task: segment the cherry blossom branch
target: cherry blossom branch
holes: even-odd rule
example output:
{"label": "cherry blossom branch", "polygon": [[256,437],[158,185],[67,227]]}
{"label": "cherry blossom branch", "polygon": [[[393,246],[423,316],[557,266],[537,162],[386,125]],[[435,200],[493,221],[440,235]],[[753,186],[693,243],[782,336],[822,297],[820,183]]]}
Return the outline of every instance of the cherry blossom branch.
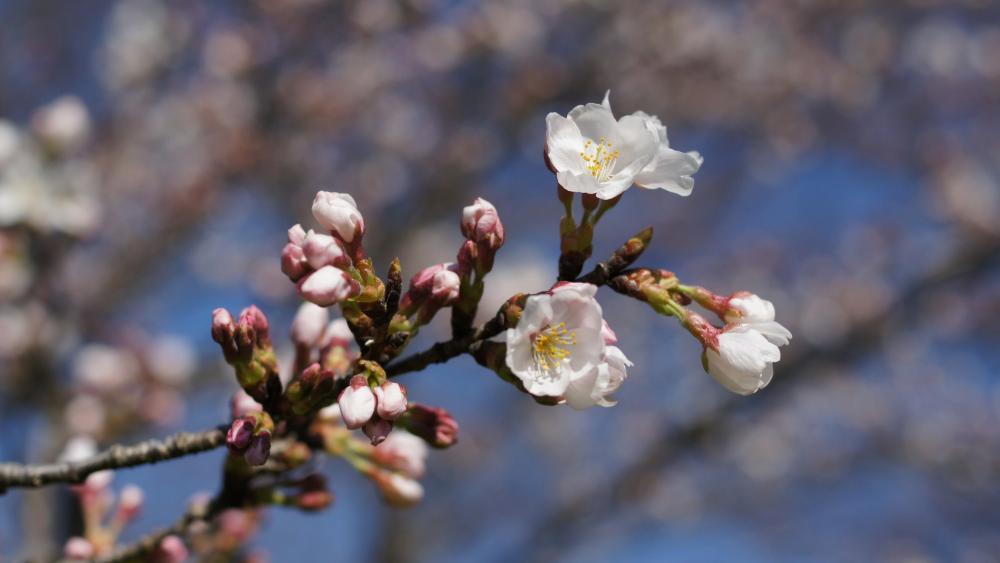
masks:
{"label": "cherry blossom branch", "polygon": [[423,370],[430,365],[447,361],[465,353],[471,352],[478,343],[498,335],[505,327],[505,316],[502,307],[497,315],[468,336],[439,342],[422,352],[414,354],[389,365],[386,369],[386,374],[391,377],[411,372]]}
{"label": "cherry blossom branch", "polygon": [[220,427],[195,433],[181,432],[162,440],[150,440],[130,446],[115,445],[97,455],[81,461],[33,465],[14,463],[0,463],[0,492],[12,487],[39,487],[57,482],[80,483],[93,473],[104,470],[122,468],[155,463],[207,451],[225,445],[225,427]]}
{"label": "cherry blossom branch", "polygon": [[600,262],[588,273],[580,277],[576,281],[600,286],[606,284],[609,280],[629,266],[639,258],[651,240],[653,233],[652,227],[648,227],[632,237],[616,250],[607,260]]}

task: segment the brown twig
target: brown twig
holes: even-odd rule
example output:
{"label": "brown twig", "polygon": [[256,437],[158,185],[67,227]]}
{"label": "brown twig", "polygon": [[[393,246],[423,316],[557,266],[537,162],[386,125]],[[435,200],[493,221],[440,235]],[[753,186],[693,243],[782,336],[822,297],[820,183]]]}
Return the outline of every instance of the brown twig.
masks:
{"label": "brown twig", "polygon": [[162,440],[150,440],[130,446],[116,445],[88,459],[72,462],[32,465],[16,463],[0,463],[0,492],[12,487],[38,487],[57,482],[80,483],[91,474],[102,470],[122,468],[154,463],[198,453],[216,448],[225,443],[225,426],[194,433],[182,432]]}

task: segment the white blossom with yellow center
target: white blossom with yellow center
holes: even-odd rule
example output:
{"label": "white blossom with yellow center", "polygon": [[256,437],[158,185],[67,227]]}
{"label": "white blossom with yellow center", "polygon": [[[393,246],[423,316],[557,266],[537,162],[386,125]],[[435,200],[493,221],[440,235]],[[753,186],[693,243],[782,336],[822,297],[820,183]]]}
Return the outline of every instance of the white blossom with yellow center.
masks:
{"label": "white blossom with yellow center", "polygon": [[506,331],[507,351],[506,362],[511,371],[522,381],[526,390],[537,396],[563,397],[573,381],[588,377],[604,363],[605,343],[602,334],[603,319],[601,308],[594,297],[597,287],[591,284],[567,283],[556,287],[549,292],[529,297],[517,326]]}
{"label": "white blossom with yellow center", "polygon": [[555,170],[560,186],[572,192],[595,194],[602,199],[611,199],[621,194],[633,184],[650,189],[662,189],[681,195],[690,195],[694,184],[693,175],[701,166],[703,159],[697,152],[683,152],[670,148],[666,128],[657,117],[639,111],[615,120],[607,94],[602,104],[588,104],[576,107],[565,117],[551,112],[547,117],[546,150],[549,162]]}

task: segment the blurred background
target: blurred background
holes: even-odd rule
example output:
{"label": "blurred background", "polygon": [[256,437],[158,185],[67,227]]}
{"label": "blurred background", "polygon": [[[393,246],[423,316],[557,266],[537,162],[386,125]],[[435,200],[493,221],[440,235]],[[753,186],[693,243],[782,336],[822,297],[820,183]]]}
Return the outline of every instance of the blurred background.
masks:
{"label": "blurred background", "polygon": [[[795,333],[769,388],[750,398],[731,396],[702,372],[697,343],[671,321],[604,288],[598,295],[624,352],[636,363],[613,408],[581,412],[538,405],[467,358],[402,379],[416,400],[448,408],[462,426],[459,446],[431,455],[424,503],[406,512],[386,508],[371,485],[338,459],[324,462],[337,502],[321,514],[269,508],[243,553],[276,561],[1000,561],[1000,267],[1000,4],[986,0],[679,2],[528,0],[501,3],[430,0],[87,1],[0,0],[0,418],[0,459],[37,462],[55,460],[71,435],[91,435],[102,447],[224,423],[235,382],[209,337],[210,311],[257,303],[270,316],[278,348],[290,353],[286,328],[299,302],[278,264],[288,225],[312,225],[309,202],[319,188],[353,193],[367,220],[366,244],[381,269],[397,254],[406,274],[454,257],[461,241],[460,209],[481,194],[498,206],[508,237],[487,284],[487,312],[516,291],[541,291],[555,280],[560,206],[542,156],[545,114],[610,95],[616,115],[643,109],[664,119],[674,148],[700,151],[706,158],[690,198],[633,189],[600,224],[595,255],[600,258],[647,224],[657,235],[641,261],[722,293],[749,289],[775,301],[779,320]],[[52,557],[79,525],[72,496],[58,486],[0,496],[0,558]],[[115,487],[134,482],[146,491],[146,508],[124,541],[175,521],[194,494],[216,491],[224,450],[116,473]],[[414,351],[447,336],[444,322],[422,333]]]}

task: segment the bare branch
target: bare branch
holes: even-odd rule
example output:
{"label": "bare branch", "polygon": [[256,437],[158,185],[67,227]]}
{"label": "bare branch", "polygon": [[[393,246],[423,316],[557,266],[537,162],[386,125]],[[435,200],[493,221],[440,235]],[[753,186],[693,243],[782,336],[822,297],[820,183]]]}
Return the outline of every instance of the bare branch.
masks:
{"label": "bare branch", "polygon": [[162,440],[150,440],[130,446],[115,445],[91,458],[81,461],[34,465],[14,463],[0,463],[0,493],[11,487],[38,487],[57,482],[80,483],[91,474],[102,470],[122,468],[154,463],[198,453],[216,448],[225,443],[225,426],[194,433],[182,432]]}

